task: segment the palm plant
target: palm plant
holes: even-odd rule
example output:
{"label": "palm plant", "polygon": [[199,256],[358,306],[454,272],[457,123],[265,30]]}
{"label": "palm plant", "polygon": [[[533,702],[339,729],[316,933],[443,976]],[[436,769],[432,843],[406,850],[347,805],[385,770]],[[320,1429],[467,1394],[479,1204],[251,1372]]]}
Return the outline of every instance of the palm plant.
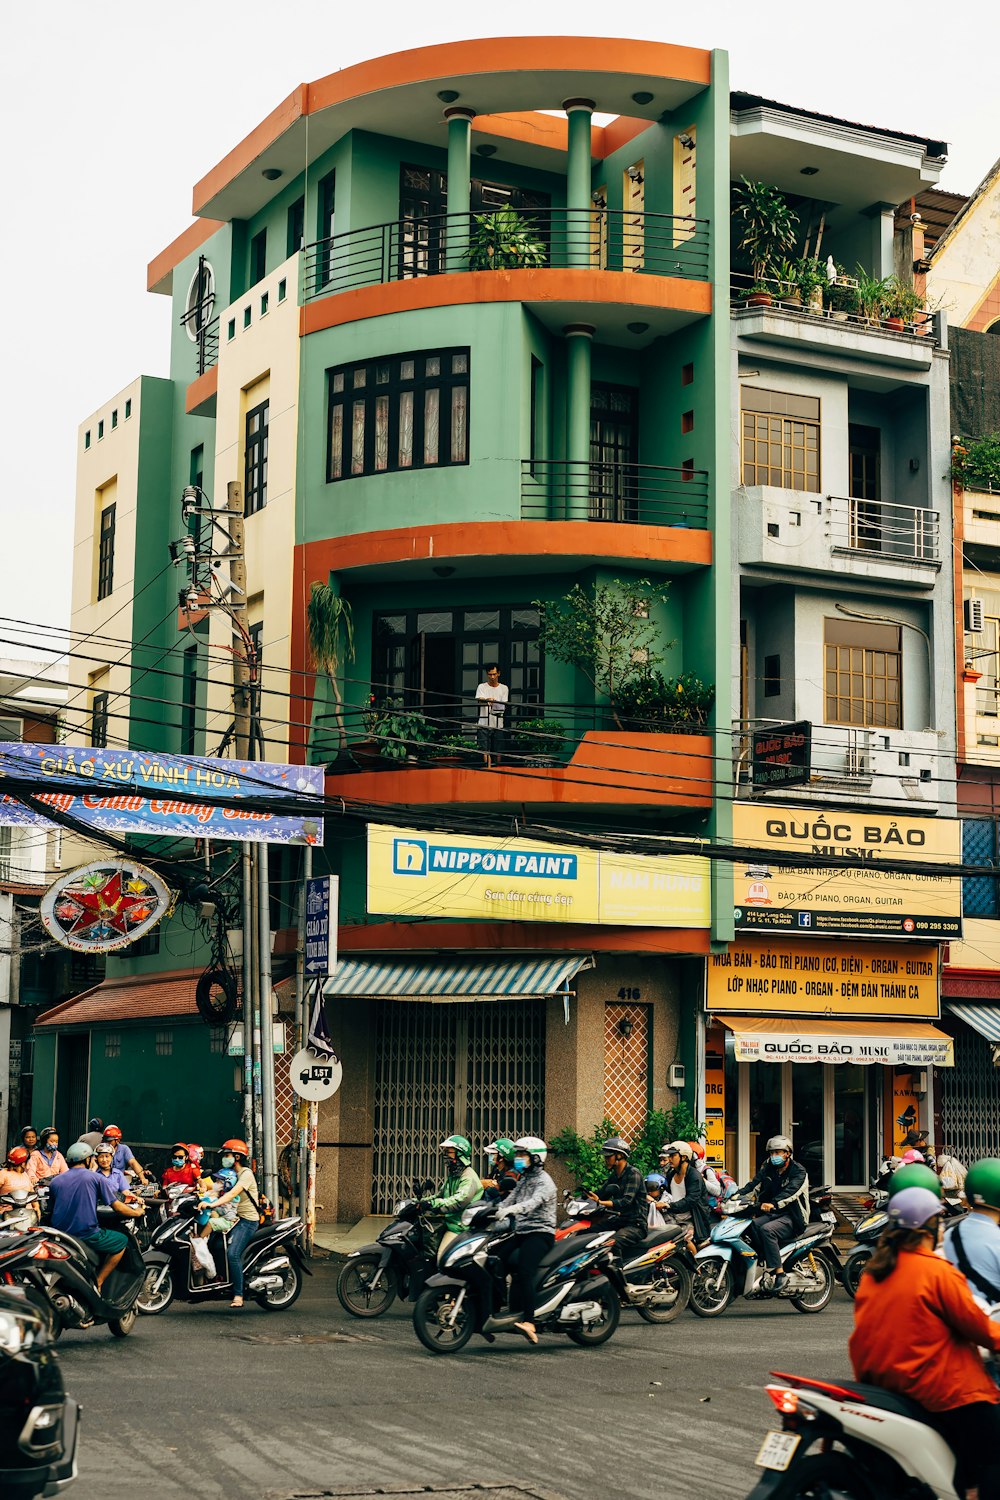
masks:
{"label": "palm plant", "polygon": [[780,191],[767,184],[742,178],[733,193],[733,216],[742,226],[741,248],[750,262],[755,286],[764,287],[776,263],[793,251],[799,220]]}
{"label": "palm plant", "polygon": [[342,663],[354,661],[355,653],[352,606],[336,592],[329,583],[314,581],[311,586],[310,596],[307,606],[307,629],[310,652],[314,664],[327,675],[333,693],[335,708],[334,713],[339,752],[343,751],[346,741],[343,713],[343,698],[339,678]]}
{"label": "palm plant", "polygon": [[512,209],[506,208],[493,212],[473,215],[468,255],[471,270],[491,270],[541,267],[546,264],[546,246],[535,235],[532,225]]}

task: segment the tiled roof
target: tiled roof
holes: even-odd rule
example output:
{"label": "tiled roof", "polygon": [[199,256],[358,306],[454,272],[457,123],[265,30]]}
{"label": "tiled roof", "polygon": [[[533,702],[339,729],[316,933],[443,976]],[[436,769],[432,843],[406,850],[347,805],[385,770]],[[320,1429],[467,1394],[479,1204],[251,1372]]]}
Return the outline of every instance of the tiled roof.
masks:
{"label": "tiled roof", "polygon": [[119,1021],[186,1016],[196,1018],[195,988],[202,969],[189,969],[152,975],[132,976],[109,980],[43,1013],[35,1022],[36,1027],[105,1024]]}

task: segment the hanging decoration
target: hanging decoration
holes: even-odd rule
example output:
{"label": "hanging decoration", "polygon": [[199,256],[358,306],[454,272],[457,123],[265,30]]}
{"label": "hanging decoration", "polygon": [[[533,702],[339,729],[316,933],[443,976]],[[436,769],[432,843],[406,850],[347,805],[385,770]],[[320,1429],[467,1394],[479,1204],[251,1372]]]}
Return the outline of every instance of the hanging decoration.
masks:
{"label": "hanging decoration", "polygon": [[104,953],[124,949],[151,930],[169,911],[172,901],[171,892],[163,880],[149,868],[131,859],[98,859],[60,877],[41,897],[40,915],[46,930],[55,941],[75,952]]}

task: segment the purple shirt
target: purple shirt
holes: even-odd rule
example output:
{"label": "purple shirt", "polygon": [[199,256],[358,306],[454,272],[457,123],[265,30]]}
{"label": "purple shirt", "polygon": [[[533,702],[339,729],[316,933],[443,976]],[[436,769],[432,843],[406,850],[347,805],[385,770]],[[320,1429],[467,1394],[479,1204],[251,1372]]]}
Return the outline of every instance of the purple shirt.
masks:
{"label": "purple shirt", "polygon": [[52,1227],[79,1238],[86,1238],[98,1234],[97,1202],[112,1206],[115,1201],[115,1191],[107,1179],[82,1167],[75,1167],[49,1180],[49,1194],[48,1217]]}

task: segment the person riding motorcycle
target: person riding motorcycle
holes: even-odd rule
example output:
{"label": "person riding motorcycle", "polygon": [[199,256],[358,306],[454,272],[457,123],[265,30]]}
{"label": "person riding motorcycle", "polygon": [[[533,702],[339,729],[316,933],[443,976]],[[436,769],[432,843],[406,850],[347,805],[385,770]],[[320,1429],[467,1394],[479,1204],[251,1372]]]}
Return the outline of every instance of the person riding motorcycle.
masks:
{"label": "person riding motorcycle", "polygon": [[105,1281],[121,1260],[127,1246],[126,1236],[119,1231],[101,1228],[97,1216],[98,1203],[111,1207],[123,1217],[139,1217],[145,1212],[144,1205],[127,1204],[116,1197],[114,1190],[100,1173],[90,1170],[94,1153],[87,1143],[76,1142],[66,1151],[67,1171],[50,1179],[48,1215],[52,1227],[75,1237],[102,1257],[95,1276],[97,1291],[102,1292]]}
{"label": "person riding motorcycle", "polygon": [[484,1195],[481,1180],[471,1166],[471,1143],[463,1136],[455,1134],[443,1140],[439,1148],[445,1159],[447,1176],[437,1196],[430,1199],[427,1206],[444,1216],[444,1230],[438,1248],[438,1258],[463,1229],[461,1216],[464,1210]]}
{"label": "person riding motorcycle", "polygon": [[514,1166],[519,1175],[516,1186],[498,1209],[498,1217],[512,1219],[514,1223],[514,1237],[494,1247],[494,1253],[506,1265],[515,1257],[512,1267],[514,1278],[511,1291],[511,1306],[519,1307],[524,1317],[514,1325],[532,1345],[538,1342],[534,1324],[535,1306],[535,1277],[541,1260],[554,1243],[555,1236],[557,1195],[554,1180],[543,1167],[548,1153],[545,1142],[536,1137],[526,1136],[517,1140]]}
{"label": "person riding motorcycle", "polygon": [[[26,1168],[30,1153],[24,1146],[17,1145],[10,1148],[4,1165],[0,1170],[0,1196],[19,1192],[34,1194],[34,1185],[27,1173]],[[38,1215],[37,1204],[32,1208],[36,1219]]]}
{"label": "person riding motorcycle", "polygon": [[624,1260],[646,1239],[648,1206],[645,1183],[638,1169],[630,1164],[631,1148],[628,1142],[620,1137],[611,1137],[603,1142],[602,1153],[608,1175],[598,1192],[589,1191],[587,1197],[618,1215],[619,1225],[615,1233],[615,1247]]}
{"label": "person riding motorcycle", "polygon": [[499,1138],[486,1147],[486,1153],[490,1175],[482,1178],[485,1199],[498,1203],[510,1195],[518,1181],[518,1175],[514,1167],[516,1151],[515,1143],[507,1138]]}
{"label": "person riding motorcycle", "polygon": [[965,1219],[950,1230],[944,1239],[944,1255],[964,1276],[974,1299],[987,1309],[1000,1302],[1000,1159],[983,1159],[972,1166],[966,1175],[964,1192],[971,1213]]}
{"label": "person riding motorcycle", "polygon": [[767,1141],[767,1158],[749,1183],[739,1189],[740,1197],[757,1191],[755,1217],[749,1236],[768,1269],[773,1272],[773,1285],[776,1292],[784,1286],[787,1277],[782,1271],[780,1249],[804,1232],[809,1216],[808,1177],[804,1167],[793,1159],[793,1147],[790,1138],[778,1134]]}
{"label": "person riding motorcycle", "polygon": [[977,1346],[1000,1350],[1000,1322],[988,1318],[974,1301],[960,1272],[935,1252],[940,1230],[941,1200],[927,1188],[907,1188],[894,1195],[887,1206],[891,1222],[861,1277],[854,1305],[854,1327],[848,1347],[856,1379],[904,1395],[925,1408],[933,1425],[951,1446],[958,1460],[957,1493],[978,1485],[981,1500],[1000,1494],[1000,1391],[987,1374]]}
{"label": "person riding motorcycle", "polygon": [[669,1218],[687,1227],[689,1240],[700,1242],[708,1239],[710,1231],[708,1192],[705,1181],[693,1160],[693,1151],[689,1142],[679,1140],[664,1146],[669,1166],[663,1211]]}

